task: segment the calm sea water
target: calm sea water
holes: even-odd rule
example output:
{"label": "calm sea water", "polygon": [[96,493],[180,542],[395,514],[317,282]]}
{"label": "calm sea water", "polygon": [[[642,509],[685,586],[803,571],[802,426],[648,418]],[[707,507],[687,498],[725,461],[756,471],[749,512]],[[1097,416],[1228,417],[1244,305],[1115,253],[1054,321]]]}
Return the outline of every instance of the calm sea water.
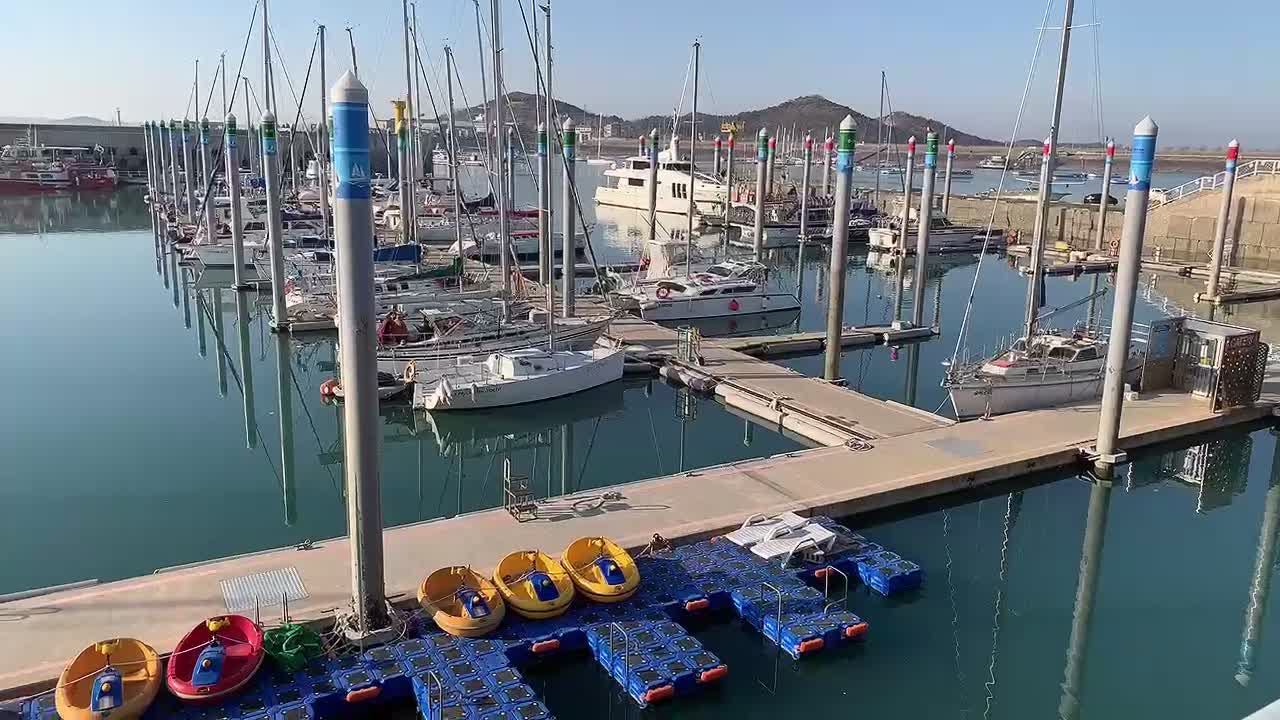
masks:
{"label": "calm sea water", "polygon": [[[1108,491],[1070,476],[1039,477],[980,496],[965,496],[848,522],[927,569],[928,580],[920,593],[887,602],[857,587],[847,603],[873,625],[864,647],[799,664],[780,660],[751,633],[729,622],[698,629],[698,636],[733,667],[725,686],[708,696],[653,713],[678,718],[897,715],[907,717],[1237,717],[1280,695],[1276,620],[1267,592],[1275,558],[1265,557],[1280,515],[1275,437],[1266,429],[1205,438],[1191,448],[1165,448],[1141,456]],[[0,547],[12,550],[0,579],[0,593],[87,578],[115,579],[178,564],[342,534],[341,429],[337,411],[319,400],[318,384],[332,373],[332,342],[291,343],[267,332],[265,299],[203,285],[165,255],[157,259],[139,192],[0,200],[0,261],[7,270],[0,296],[0,321],[8,338],[0,365],[12,382],[0,432]],[[600,487],[689,468],[796,449],[800,444],[742,420],[713,401],[687,397],[660,382],[626,381],[566,400],[480,417],[439,419],[390,407],[383,412],[382,501],[389,526],[500,505],[504,456],[545,496]],[[937,313],[943,337],[921,345],[844,353],[841,372],[859,390],[933,410],[941,404],[941,362],[952,356],[975,276],[980,274],[965,343],[974,354],[1015,330],[1021,319],[1026,282],[1003,258],[965,256],[932,261],[925,290],[927,321]],[[533,676],[561,719],[635,716],[592,663],[585,661]],[[801,313],[769,324],[818,330],[824,323],[827,254],[810,247],[801,263],[795,248],[769,252],[774,287],[794,291],[803,277]],[[847,273],[846,323],[882,322],[892,318],[892,279],[855,252]],[[602,257],[625,257],[636,248],[641,225],[587,209]],[[1160,277],[1139,302],[1139,321],[1181,311],[1199,283]],[[1051,279],[1047,304],[1055,307],[1086,296],[1092,282]],[[1272,330],[1271,312],[1256,305],[1227,320]],[[1091,526],[1102,542],[1088,551],[1096,572],[1081,574],[1082,549]],[[817,357],[783,361],[804,373],[821,371]],[[1084,307],[1063,314],[1062,325],[1084,317]],[[1109,317],[1108,296],[1097,311]]]}

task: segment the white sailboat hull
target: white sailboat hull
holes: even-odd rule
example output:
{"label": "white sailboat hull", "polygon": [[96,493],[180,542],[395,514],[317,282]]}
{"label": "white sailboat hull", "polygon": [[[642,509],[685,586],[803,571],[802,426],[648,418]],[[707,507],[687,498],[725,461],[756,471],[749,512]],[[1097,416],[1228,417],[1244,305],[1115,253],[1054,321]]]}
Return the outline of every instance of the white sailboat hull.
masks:
{"label": "white sailboat hull", "polygon": [[555,371],[512,379],[498,378],[479,378],[455,381],[445,378],[433,381],[420,379],[415,386],[414,406],[434,411],[479,409],[518,405],[556,398],[597,387],[622,378],[625,356],[622,350],[593,350],[554,353],[557,358],[568,361]]}
{"label": "white sailboat hull", "polygon": [[[1101,394],[1104,382],[1104,372],[1046,376],[1035,374],[1014,380],[994,379],[989,383],[978,380],[967,380],[948,387],[951,403],[958,419],[981,417],[989,413],[995,415],[1064,405],[1098,398]],[[1140,374],[1141,361],[1132,357],[1126,378],[1127,382],[1136,382]]]}

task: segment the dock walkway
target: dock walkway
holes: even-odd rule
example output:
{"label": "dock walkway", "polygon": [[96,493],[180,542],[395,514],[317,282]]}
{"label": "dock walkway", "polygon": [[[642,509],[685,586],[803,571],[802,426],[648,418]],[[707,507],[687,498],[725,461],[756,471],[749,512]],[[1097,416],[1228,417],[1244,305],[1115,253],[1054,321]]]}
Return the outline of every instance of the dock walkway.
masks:
{"label": "dock walkway", "polygon": [[[702,364],[667,361],[682,372],[707,378],[714,384],[716,395],[727,404],[776,423],[779,430],[789,430],[821,445],[841,445],[853,440],[866,441],[909,434],[952,425],[953,421],[903,404],[877,399],[748,355],[734,348],[753,349],[769,342],[767,338],[704,340],[701,344]],[[624,318],[612,322],[608,336],[628,345],[643,345],[657,352],[675,355],[677,336],[676,331],[642,320]],[[920,330],[898,331],[886,327],[852,330],[843,339],[847,345],[871,344],[891,333],[902,333],[906,339],[919,337]],[[814,333],[799,342],[825,342],[825,336],[819,341]]]}
{"label": "dock walkway", "polygon": [[[599,491],[585,492],[541,502],[536,520],[520,523],[501,508],[390,529],[384,533],[386,587],[393,599],[411,603],[418,582],[434,568],[466,563],[486,573],[505,552],[517,548],[541,548],[556,554],[572,540],[585,535],[608,535],[631,549],[645,546],[656,532],[675,542],[702,538],[733,528],[750,514],[788,511],[845,516],[1012,478],[1034,471],[1071,466],[1078,461],[1080,449],[1096,437],[1098,404],[1086,403],[1058,409],[1016,413],[985,421],[940,425],[917,421],[916,430],[886,424],[880,431],[894,431],[871,441],[784,454],[636,482]],[[250,574],[293,569],[305,588],[306,597],[290,602],[294,619],[321,619],[348,603],[350,576],[348,542],[337,538],[304,550],[287,548],[215,561],[136,578],[0,604],[0,664],[0,698],[50,686],[66,661],[86,645],[106,635],[138,637],[167,652],[198,619],[228,612],[220,583]],[[1155,393],[1126,403],[1121,434],[1121,447],[1132,449],[1270,417],[1278,402],[1273,394],[1252,405],[1215,415],[1202,400],[1184,393]],[[790,393],[801,382],[760,372],[765,382],[776,382]],[[263,607],[263,621],[278,620],[278,603]]]}

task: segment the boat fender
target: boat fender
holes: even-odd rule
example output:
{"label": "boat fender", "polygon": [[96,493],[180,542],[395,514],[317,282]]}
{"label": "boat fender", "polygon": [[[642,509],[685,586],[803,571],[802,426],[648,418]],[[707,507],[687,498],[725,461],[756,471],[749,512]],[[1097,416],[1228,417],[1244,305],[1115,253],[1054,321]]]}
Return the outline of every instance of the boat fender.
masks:
{"label": "boat fender", "polygon": [[320,393],[322,397],[329,397],[334,396],[336,388],[340,385],[335,378],[328,378],[320,384]]}
{"label": "boat fender", "polygon": [[740,304],[736,299],[732,299],[729,303],[728,307],[732,311],[738,311],[740,308]]}
{"label": "boat fender", "polygon": [[669,298],[671,294],[670,288],[664,286],[660,286],[655,293],[658,298],[663,299]]}
{"label": "boat fender", "polygon": [[349,703],[357,703],[377,698],[380,694],[382,688],[376,684],[371,686],[353,690],[347,693],[346,700]]}

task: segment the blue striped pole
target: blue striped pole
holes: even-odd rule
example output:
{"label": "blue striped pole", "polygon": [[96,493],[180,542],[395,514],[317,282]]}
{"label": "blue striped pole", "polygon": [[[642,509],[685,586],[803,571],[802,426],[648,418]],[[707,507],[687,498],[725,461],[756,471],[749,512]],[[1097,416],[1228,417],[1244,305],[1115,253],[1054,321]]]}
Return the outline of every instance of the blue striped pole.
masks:
{"label": "blue striped pole", "polygon": [[917,236],[913,292],[912,320],[914,327],[922,327],[924,318],[926,270],[933,197],[938,151],[938,134],[931,130],[927,132],[923,172],[923,180],[920,205],[917,221]]}
{"label": "blue striped pole", "polygon": [[1113,312],[1108,347],[1095,459],[1098,470],[1105,473],[1126,457],[1117,446],[1134,308],[1137,290],[1158,128],[1150,117],[1146,117],[1135,127],[1131,153],[1129,180],[1114,291]]}
{"label": "blue striped pole", "polygon": [[836,192],[832,222],[833,235],[830,256],[830,289],[828,300],[824,378],[829,381],[836,381],[840,376],[841,343],[843,331],[843,307],[845,291],[851,195],[856,141],[856,123],[850,114],[839,125],[836,168]]}

